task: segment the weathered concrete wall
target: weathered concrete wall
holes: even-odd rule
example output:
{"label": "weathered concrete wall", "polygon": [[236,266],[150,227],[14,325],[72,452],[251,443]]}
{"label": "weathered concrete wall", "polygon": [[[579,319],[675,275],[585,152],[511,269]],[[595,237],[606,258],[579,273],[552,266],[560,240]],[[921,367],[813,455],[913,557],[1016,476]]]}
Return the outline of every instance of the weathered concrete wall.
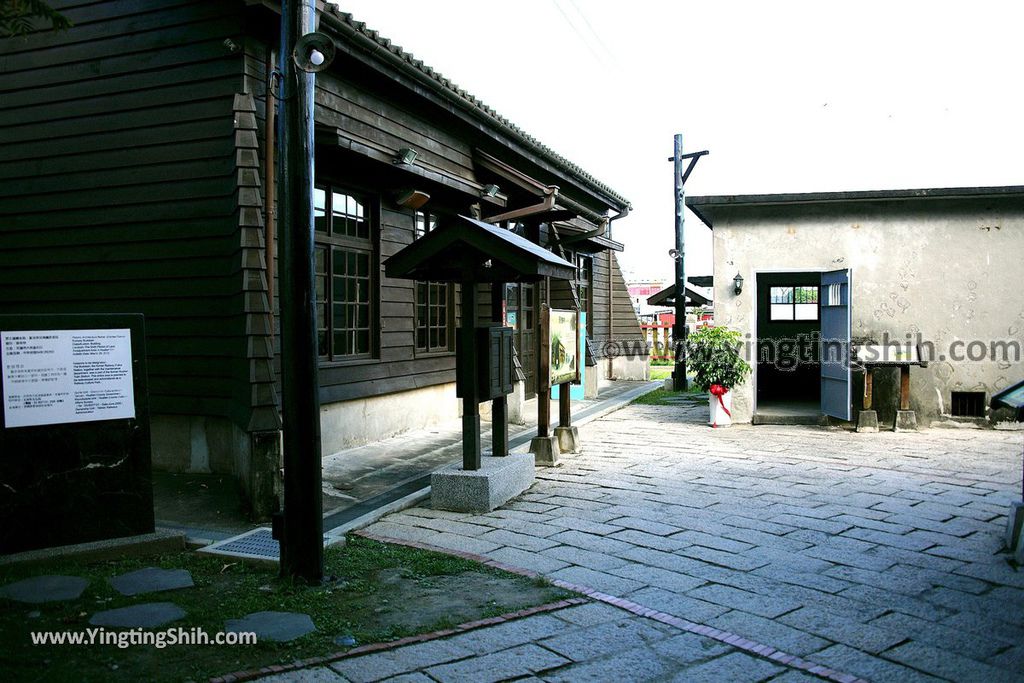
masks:
{"label": "weathered concrete wall", "polygon": [[459,418],[459,401],[455,395],[455,382],[415,390],[323,405],[321,411],[322,450],[325,456],[343,449],[391,437],[405,431],[426,428],[440,422]]}
{"label": "weathered concrete wall", "polygon": [[[979,205],[946,201],[940,207],[924,208],[895,205],[864,205],[854,211],[818,206],[723,210],[714,220],[714,242],[716,322],[738,330],[752,341],[756,331],[756,273],[760,271],[824,271],[851,268],[853,336],[906,341],[906,335],[922,334],[924,340],[933,342],[940,360],[925,368],[912,368],[911,405],[924,425],[949,413],[951,391],[985,391],[987,400],[991,394],[1024,377],[1024,363],[1019,359],[954,360],[950,355],[952,343],[1008,341],[1024,344],[1024,302],[1019,295],[1021,270],[1024,263],[1024,212],[1000,212]],[[898,381],[887,373],[876,373],[875,401],[882,419],[890,419],[897,399]],[[735,390],[733,420],[750,421],[754,405],[754,378]],[[739,271],[747,283],[741,295],[734,294],[732,279]],[[862,384],[856,380],[853,391],[855,411],[859,408]],[[960,355],[966,357],[966,346],[959,347]]]}

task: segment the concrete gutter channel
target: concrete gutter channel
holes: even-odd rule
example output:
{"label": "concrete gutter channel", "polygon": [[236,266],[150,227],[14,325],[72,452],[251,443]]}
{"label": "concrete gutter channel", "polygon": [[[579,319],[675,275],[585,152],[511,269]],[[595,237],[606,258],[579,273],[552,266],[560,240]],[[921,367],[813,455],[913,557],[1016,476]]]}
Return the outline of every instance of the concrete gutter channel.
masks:
{"label": "concrete gutter channel", "polygon": [[[329,512],[324,515],[325,545],[333,545],[343,541],[346,534],[370,525],[384,516],[416,505],[430,497],[431,491],[430,485],[431,473],[415,476],[399,483],[388,490],[342,509]],[[573,415],[573,425],[582,426],[628,405],[637,398],[663,386],[662,381],[651,381],[582,409]],[[193,547],[202,547],[237,536],[238,532],[164,524],[158,523],[158,529],[183,533],[187,544]],[[509,439],[509,452],[525,452],[532,438],[536,433],[536,428],[528,428]],[[551,423],[552,428],[558,425],[556,420]]]}

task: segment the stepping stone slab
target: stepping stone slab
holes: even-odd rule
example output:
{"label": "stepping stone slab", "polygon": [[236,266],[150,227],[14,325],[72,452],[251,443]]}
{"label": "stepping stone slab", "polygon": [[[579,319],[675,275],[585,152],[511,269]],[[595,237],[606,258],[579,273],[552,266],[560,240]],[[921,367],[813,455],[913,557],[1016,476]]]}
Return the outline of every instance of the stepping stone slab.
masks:
{"label": "stepping stone slab", "polygon": [[249,614],[240,619],[228,620],[225,627],[226,632],[254,632],[260,641],[288,642],[316,630],[315,626],[308,615],[300,613],[266,611]]}
{"label": "stepping stone slab", "polygon": [[55,575],[46,575],[18,581],[0,588],[0,596],[19,602],[28,603],[38,603],[73,600],[78,598],[89,584],[88,580],[80,577]]}
{"label": "stepping stone slab", "polygon": [[108,627],[129,628],[155,628],[182,618],[186,615],[185,611],[173,603],[167,602],[160,603],[147,603],[95,613],[89,622],[91,625]]}
{"label": "stepping stone slab", "polygon": [[189,571],[182,569],[170,570],[148,567],[114,577],[108,580],[114,588],[123,595],[129,596],[175,589],[193,587],[194,583]]}

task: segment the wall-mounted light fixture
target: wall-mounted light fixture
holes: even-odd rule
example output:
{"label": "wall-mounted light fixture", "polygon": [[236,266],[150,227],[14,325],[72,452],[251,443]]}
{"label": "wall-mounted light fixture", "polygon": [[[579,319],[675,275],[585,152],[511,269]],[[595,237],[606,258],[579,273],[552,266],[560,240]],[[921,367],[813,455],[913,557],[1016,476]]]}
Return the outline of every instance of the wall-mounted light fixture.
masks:
{"label": "wall-mounted light fixture", "polygon": [[413,210],[417,210],[427,203],[430,199],[430,195],[421,191],[410,189],[401,191],[398,195],[396,200],[397,204],[405,208]]}
{"label": "wall-mounted light fixture", "polygon": [[739,272],[733,279],[734,287],[734,293],[737,295],[741,294],[743,286],[744,279]]}
{"label": "wall-mounted light fixture", "polygon": [[241,51],[241,46],[230,38],[225,38],[222,42],[223,46],[231,53],[233,54],[237,53]]}
{"label": "wall-mounted light fixture", "polygon": [[488,184],[483,187],[481,194],[482,197],[495,197],[500,190],[499,186],[495,184]]}
{"label": "wall-mounted light fixture", "polygon": [[333,39],[323,33],[313,32],[302,36],[296,43],[292,56],[298,68],[307,73],[316,73],[328,68],[334,59],[336,53],[336,49]]}
{"label": "wall-mounted light fixture", "polygon": [[677,249],[673,248],[668,251],[668,255],[675,261],[681,260],[682,254]]}
{"label": "wall-mounted light fixture", "polygon": [[418,155],[417,151],[411,148],[403,147],[397,153],[394,158],[394,163],[397,165],[412,165],[415,161]]}

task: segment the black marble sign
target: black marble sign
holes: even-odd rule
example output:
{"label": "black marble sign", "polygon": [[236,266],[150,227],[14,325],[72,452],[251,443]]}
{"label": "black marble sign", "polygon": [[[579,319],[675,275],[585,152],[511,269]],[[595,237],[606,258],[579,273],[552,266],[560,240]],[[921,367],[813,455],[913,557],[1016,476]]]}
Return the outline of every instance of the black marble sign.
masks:
{"label": "black marble sign", "polygon": [[[63,330],[131,330],[131,364],[134,394],[134,418],[13,427],[6,427],[4,406],[0,407],[0,523],[0,554],[152,532],[154,528],[149,417],[144,322],[142,315],[0,315],[0,332]],[[0,365],[0,398],[3,394],[4,374]]]}

